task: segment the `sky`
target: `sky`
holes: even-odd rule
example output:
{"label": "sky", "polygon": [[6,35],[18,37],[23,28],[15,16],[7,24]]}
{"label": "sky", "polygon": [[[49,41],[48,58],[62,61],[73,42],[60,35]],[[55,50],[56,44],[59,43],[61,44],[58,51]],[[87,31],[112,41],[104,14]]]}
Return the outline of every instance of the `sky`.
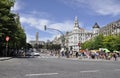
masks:
{"label": "sky", "polygon": [[40,33],[39,34],[39,41],[43,41],[52,40],[57,36],[61,34],[58,31],[47,29],[45,32],[44,27],[46,24],[47,28],[52,28],[57,29],[64,33],[68,31],[72,31],[74,24],[74,20],[77,15],[78,18],[80,27],[85,29],[89,31],[91,31],[94,24],[95,24],[96,21],[100,27],[102,27],[112,22],[116,21],[120,19],[120,0],[16,0],[14,7],[11,8],[12,12],[18,13],[20,17],[20,21],[22,26],[24,29],[27,36],[27,42],[32,41],[30,40],[35,40],[36,36],[36,32]]}

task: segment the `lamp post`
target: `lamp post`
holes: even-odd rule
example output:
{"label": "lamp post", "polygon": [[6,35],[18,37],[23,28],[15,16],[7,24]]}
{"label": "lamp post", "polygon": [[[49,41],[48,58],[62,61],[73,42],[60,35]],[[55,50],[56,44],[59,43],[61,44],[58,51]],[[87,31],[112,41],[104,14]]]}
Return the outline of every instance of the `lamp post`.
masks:
{"label": "lamp post", "polygon": [[64,43],[65,44],[64,40],[64,36],[63,32],[57,29],[52,28],[48,28],[45,24],[44,26],[44,30],[50,29],[51,30],[55,30],[59,32],[62,36],[61,43],[62,41],[61,45],[61,49],[65,50],[63,49],[65,49]]}

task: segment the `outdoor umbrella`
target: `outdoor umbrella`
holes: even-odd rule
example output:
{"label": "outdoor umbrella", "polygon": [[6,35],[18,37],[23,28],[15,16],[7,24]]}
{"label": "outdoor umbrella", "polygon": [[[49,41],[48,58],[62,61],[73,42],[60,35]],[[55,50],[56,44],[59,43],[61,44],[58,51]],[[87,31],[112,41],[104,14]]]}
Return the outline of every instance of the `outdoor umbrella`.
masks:
{"label": "outdoor umbrella", "polygon": [[106,52],[104,53],[107,53],[111,51],[106,48],[101,49]]}
{"label": "outdoor umbrella", "polygon": [[115,50],[113,52],[119,53],[119,51]]}

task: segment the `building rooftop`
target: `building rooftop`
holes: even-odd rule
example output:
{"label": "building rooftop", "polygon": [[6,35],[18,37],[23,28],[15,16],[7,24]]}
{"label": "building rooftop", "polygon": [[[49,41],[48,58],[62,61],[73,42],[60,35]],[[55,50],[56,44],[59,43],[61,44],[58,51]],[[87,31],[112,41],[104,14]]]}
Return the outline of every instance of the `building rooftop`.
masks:
{"label": "building rooftop", "polygon": [[94,28],[100,28],[98,24],[97,25],[97,21],[93,27]]}

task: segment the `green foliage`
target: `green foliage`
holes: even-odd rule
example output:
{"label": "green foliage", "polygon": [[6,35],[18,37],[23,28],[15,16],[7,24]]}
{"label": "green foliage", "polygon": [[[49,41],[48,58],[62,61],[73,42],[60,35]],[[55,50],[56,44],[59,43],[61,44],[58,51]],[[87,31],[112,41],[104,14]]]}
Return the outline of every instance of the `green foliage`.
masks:
{"label": "green foliage", "polygon": [[61,45],[57,44],[47,44],[46,47],[46,49],[51,50],[59,50],[61,47]]}
{"label": "green foliage", "polygon": [[85,42],[86,43],[83,43],[81,47],[83,48],[81,49],[98,49],[102,47],[103,47],[102,40],[103,42],[103,35],[100,35],[90,40]]}
{"label": "green foliage", "polygon": [[105,38],[104,36],[103,43],[104,47],[112,51],[113,51],[114,47],[113,49],[113,46],[115,42],[115,37],[113,36],[106,36]]}
{"label": "green foliage", "polygon": [[9,48],[16,49],[14,48],[19,49],[26,46],[26,35],[20,23],[19,19],[19,15],[17,14],[11,13],[11,8],[14,4],[15,0],[0,0],[0,48],[1,52],[5,49],[6,43],[5,39],[7,35],[8,36],[10,37],[9,43],[8,41],[9,47]]}
{"label": "green foliage", "polygon": [[119,35],[115,37],[114,43],[113,46],[114,50],[120,51],[118,50],[120,50],[120,33]]}
{"label": "green foliage", "polygon": [[99,49],[99,48],[103,47],[103,42],[102,44],[103,40],[103,37],[104,39],[103,35],[99,34],[101,35],[99,35],[96,37],[95,38],[93,43],[93,47],[95,48],[92,49]]}
{"label": "green foliage", "polygon": [[83,43],[82,43],[81,47],[83,48],[81,49],[93,49],[106,48],[110,50],[110,51],[119,50],[120,50],[120,35],[115,36],[115,35],[110,36],[112,35],[108,36],[99,35],[94,38],[90,40]]}
{"label": "green foliage", "polygon": [[27,43],[26,44],[26,48],[28,49],[33,48],[31,44]]}

